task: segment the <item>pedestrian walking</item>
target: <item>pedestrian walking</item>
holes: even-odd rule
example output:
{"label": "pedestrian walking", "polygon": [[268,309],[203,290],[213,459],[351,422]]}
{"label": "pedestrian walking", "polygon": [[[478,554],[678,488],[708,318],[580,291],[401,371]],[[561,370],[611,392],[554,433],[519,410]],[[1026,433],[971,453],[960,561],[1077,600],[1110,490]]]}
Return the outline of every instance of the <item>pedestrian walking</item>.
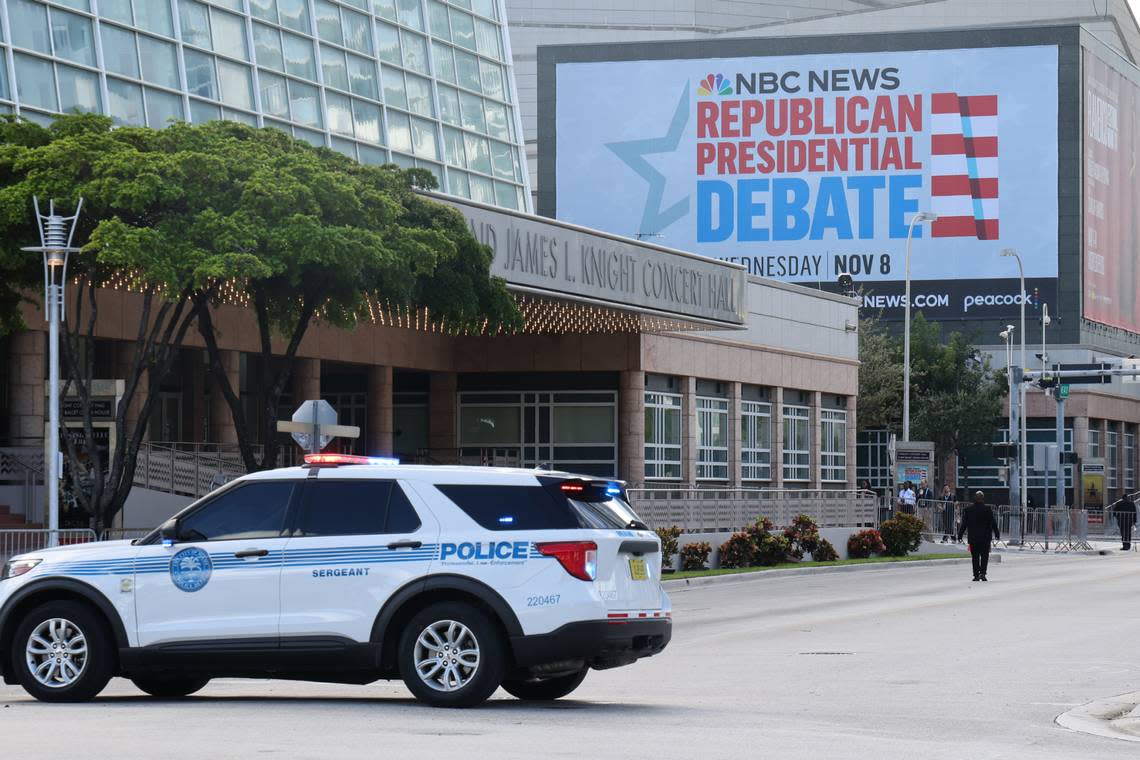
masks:
{"label": "pedestrian walking", "polygon": [[1137,506],[1126,493],[1114,506],[1113,511],[1121,536],[1123,551],[1130,551],[1132,533],[1137,517]]}
{"label": "pedestrian walking", "polygon": [[942,510],[942,529],[943,533],[941,543],[947,543],[951,541],[955,531],[955,494],[948,483],[943,486],[939,499]]}
{"label": "pedestrian walking", "polygon": [[974,576],[972,581],[987,581],[988,562],[991,546],[991,534],[994,539],[1000,539],[1000,532],[992,508],[985,503],[985,494],[981,491],[977,491],[974,496],[973,503],[963,511],[962,521],[958,531],[957,538],[960,542],[965,534],[968,539]]}

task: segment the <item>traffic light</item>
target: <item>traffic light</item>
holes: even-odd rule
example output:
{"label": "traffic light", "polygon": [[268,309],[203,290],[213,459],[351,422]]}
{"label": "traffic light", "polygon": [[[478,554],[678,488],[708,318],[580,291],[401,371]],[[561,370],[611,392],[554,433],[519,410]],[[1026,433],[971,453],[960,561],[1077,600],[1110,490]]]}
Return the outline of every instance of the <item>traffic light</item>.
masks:
{"label": "traffic light", "polygon": [[1042,389],[1050,389],[1056,387],[1060,384],[1059,378],[1055,376],[1050,376],[1046,377],[1043,377],[1037,380],[1036,385]]}

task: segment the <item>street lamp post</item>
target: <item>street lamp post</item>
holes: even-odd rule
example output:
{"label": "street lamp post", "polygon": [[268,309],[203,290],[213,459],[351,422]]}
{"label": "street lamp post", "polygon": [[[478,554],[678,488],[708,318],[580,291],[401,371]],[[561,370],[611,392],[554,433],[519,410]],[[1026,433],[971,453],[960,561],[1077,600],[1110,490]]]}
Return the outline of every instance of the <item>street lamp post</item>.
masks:
{"label": "street lamp post", "polygon": [[[1024,523],[1025,512],[1027,511],[1027,455],[1026,451],[1027,443],[1027,416],[1025,387],[1023,382],[1018,384],[1018,395],[1020,418],[1019,445],[1020,506]],[[1026,335],[1025,312],[1025,304],[1026,296],[1023,265],[1017,250],[1010,248],[1001,250],[1000,256],[1014,258],[1018,265],[1020,289],[1019,293],[1020,313],[1020,367],[1024,373],[1026,366],[1026,356],[1025,341]]]}
{"label": "street lamp post", "polygon": [[910,442],[910,340],[911,318],[911,291],[910,272],[911,244],[914,228],[917,223],[937,220],[937,215],[930,212],[920,211],[913,215],[908,226],[905,259],[905,291],[904,366],[903,433],[903,442]]}
{"label": "street lamp post", "polygon": [[[1013,337],[1017,327],[1013,325],[1007,325],[1005,330],[999,333],[1005,347],[1008,391],[1008,419],[1007,426],[1009,443],[1013,443],[1015,439],[1015,406],[1014,387],[1012,370],[1013,364]],[[1010,485],[1011,501],[1017,485],[1016,479],[1018,474],[1016,466],[1016,460],[1014,460],[1009,475],[1007,479]]]}
{"label": "street lamp post", "polygon": [[37,247],[23,247],[24,251],[42,253],[45,284],[44,308],[49,327],[49,421],[45,487],[48,493],[48,514],[49,546],[58,546],[59,514],[59,481],[62,468],[60,445],[59,328],[65,317],[65,287],[69,254],[81,250],[71,245],[83,201],[79,198],[74,215],[67,217],[57,214],[53,200],[49,201],[48,214],[41,213],[38,198],[33,198],[41,244]]}

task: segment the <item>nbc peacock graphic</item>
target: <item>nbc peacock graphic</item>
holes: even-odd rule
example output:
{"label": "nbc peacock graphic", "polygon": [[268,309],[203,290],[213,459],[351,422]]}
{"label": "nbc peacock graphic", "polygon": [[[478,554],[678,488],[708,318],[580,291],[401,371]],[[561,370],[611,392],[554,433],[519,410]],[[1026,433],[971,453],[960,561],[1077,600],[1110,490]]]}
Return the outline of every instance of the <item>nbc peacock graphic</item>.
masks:
{"label": "nbc peacock graphic", "polygon": [[722,95],[728,95],[732,94],[732,86],[728,79],[721,74],[714,74],[710,73],[698,83],[697,92],[698,96]]}

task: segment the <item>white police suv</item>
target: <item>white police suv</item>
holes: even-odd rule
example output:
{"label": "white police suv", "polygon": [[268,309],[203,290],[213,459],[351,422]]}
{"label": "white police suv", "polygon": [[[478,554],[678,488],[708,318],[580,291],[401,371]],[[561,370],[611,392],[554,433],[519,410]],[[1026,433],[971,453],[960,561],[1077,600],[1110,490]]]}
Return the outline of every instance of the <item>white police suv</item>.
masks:
{"label": "white police suv", "polygon": [[141,690],[158,697],[189,696],[215,677],[277,678],[362,684],[399,677],[420,700],[439,706],[472,706],[485,700],[500,686],[519,699],[550,700],[569,694],[590,670],[621,666],[660,652],[671,639],[671,605],[660,585],[660,542],[630,509],[620,483],[545,471],[380,464],[365,458],[326,454],[309,456],[305,466],[246,475],[196,502],[143,539],[60,547],[14,557],[5,564],[0,585],[0,673],[44,701],[78,701],[96,696],[113,676],[129,677]]}

